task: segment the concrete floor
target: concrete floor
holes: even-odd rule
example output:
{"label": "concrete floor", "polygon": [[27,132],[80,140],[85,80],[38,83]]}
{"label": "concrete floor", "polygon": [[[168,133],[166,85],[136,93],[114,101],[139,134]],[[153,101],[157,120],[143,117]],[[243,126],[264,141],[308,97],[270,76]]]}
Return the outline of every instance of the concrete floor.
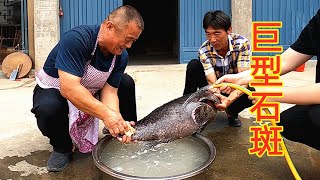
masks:
{"label": "concrete floor", "polygon": [[[3,77],[0,81],[0,110],[1,114],[0,123],[0,179],[59,179],[116,179],[99,170],[94,164],[91,154],[82,154],[78,152],[74,154],[74,159],[63,172],[57,173],[48,173],[46,170],[46,163],[52,149],[48,143],[48,139],[42,136],[36,125],[36,120],[30,111],[32,104],[32,91],[35,84],[34,79],[23,79],[19,81],[10,81]],[[189,179],[282,179],[294,179],[287,165],[284,157],[270,157],[264,156],[260,158],[256,156],[248,154],[248,150],[251,146],[249,128],[253,123],[256,118],[245,110],[240,114],[243,125],[241,128],[228,127],[224,113],[219,113],[215,122],[209,124],[203,134],[209,138],[214,144],[217,150],[216,158],[206,171]],[[145,116],[157,107],[177,97],[181,96],[183,89],[186,65],[179,65],[158,65],[142,66],[132,65],[128,67],[126,71],[135,79],[136,85],[138,118],[140,119]],[[304,145],[285,140],[287,148],[296,167],[300,175],[304,179],[319,179],[320,175],[320,153],[317,151]],[[297,86],[306,84],[310,84],[314,82],[314,68],[307,67],[306,72],[293,72],[282,77],[286,86]],[[281,112],[291,106],[286,104],[281,104]]]}

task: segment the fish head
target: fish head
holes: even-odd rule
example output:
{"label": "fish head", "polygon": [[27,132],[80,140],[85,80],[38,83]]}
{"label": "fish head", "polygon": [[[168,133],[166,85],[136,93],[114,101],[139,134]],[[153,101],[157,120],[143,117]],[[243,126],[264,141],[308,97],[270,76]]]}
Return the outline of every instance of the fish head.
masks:
{"label": "fish head", "polygon": [[214,119],[217,113],[217,109],[215,108],[215,104],[217,104],[215,95],[212,94],[212,96],[206,97],[201,98],[197,104],[197,106],[192,110],[191,115],[191,116],[193,120],[198,126],[202,126],[208,122]]}
{"label": "fish head", "polygon": [[209,121],[214,119],[217,113],[217,109],[215,106],[220,103],[220,99],[214,95],[214,93],[210,90],[210,86],[209,85],[200,89],[196,92],[190,95],[188,99],[186,100],[182,106],[183,110],[188,113],[192,112],[191,113],[191,116],[193,120],[198,126],[202,126],[208,122]]}
{"label": "fish head", "polygon": [[190,112],[190,108],[193,108],[196,103],[202,102],[212,106],[214,106],[217,104],[221,103],[219,98],[214,95],[214,92],[211,91],[211,85],[208,85],[198,90],[194,93],[190,95],[189,96],[183,103],[181,107],[185,112]]}

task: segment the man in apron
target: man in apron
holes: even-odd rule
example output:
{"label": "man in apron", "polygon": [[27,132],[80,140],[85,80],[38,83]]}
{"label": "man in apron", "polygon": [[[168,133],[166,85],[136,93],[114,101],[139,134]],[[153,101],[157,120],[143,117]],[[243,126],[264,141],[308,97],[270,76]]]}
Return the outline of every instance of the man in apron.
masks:
{"label": "man in apron", "polygon": [[[210,11],[205,14],[203,20],[203,28],[204,28],[207,40],[202,44],[198,51],[199,59],[194,59],[189,62],[187,66],[185,86],[183,94],[193,93],[199,88],[203,87],[209,84],[214,84],[218,78],[226,74],[235,74],[251,68],[250,65],[251,48],[248,39],[241,35],[232,33],[231,22],[230,17],[220,10],[215,11]],[[217,95],[221,98],[222,103],[216,107],[220,110],[225,110],[228,118],[229,126],[240,127],[242,124],[238,117],[238,113],[239,113],[246,108],[252,106],[252,104],[247,95],[238,90],[231,92],[223,92]]]}
{"label": "man in apron", "polygon": [[84,153],[91,152],[93,146],[98,142],[98,128],[99,120],[101,120],[112,136],[117,137],[119,141],[126,143],[132,140],[123,133],[129,130],[128,120],[133,125],[136,120],[135,84],[131,77],[124,72],[128,62],[128,54],[125,48],[130,48],[134,42],[138,39],[144,28],[144,22],[137,10],[130,6],[125,5],[113,10],[102,24],[98,25],[84,25],[78,26],[70,30],[63,34],[60,40],[50,53],[43,67],[36,74],[36,78],[37,84],[34,90],[32,111],[36,116],[38,126],[43,135],[50,139],[50,143],[53,147],[53,151],[48,161],[47,166],[48,171],[61,171],[69,164],[74,146]]}

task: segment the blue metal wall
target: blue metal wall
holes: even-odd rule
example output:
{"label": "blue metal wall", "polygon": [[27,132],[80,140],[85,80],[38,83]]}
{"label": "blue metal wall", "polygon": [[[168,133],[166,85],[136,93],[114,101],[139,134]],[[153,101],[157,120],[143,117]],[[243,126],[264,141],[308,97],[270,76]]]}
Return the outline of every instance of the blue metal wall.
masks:
{"label": "blue metal wall", "polygon": [[[320,7],[320,0],[252,0],[253,4],[252,10],[253,14],[253,21],[282,21],[283,26],[280,30],[280,44],[286,49],[296,40],[303,28]],[[197,57],[197,51],[201,44],[206,40],[202,25],[202,18],[205,13],[210,10],[222,10],[231,15],[231,0],[179,0],[179,57],[180,63],[186,63],[190,60]],[[102,22],[104,20],[111,10],[123,4],[123,0],[61,0],[61,4],[64,14],[60,20],[60,26],[61,34],[73,27],[82,24],[94,24]]]}
{"label": "blue metal wall", "polygon": [[180,33],[179,40],[180,47],[179,51],[179,57],[180,63],[186,63],[192,59],[198,58],[197,54],[198,50],[201,45],[206,39],[204,31],[202,27],[202,23],[203,17],[206,12],[210,10],[223,10],[226,14],[230,15],[231,9],[231,0],[179,0],[179,29]]}
{"label": "blue metal wall", "polygon": [[60,17],[60,28],[61,34],[74,27],[78,25],[88,24],[92,25],[94,24],[101,23],[113,9],[122,5],[122,0],[60,0],[64,15]]}
{"label": "blue metal wall", "polygon": [[280,44],[284,50],[288,48],[298,37],[301,31],[309,21],[315,14],[320,7],[320,0],[252,0],[253,4],[252,14],[253,18],[253,21],[282,21],[282,27],[280,30]]}

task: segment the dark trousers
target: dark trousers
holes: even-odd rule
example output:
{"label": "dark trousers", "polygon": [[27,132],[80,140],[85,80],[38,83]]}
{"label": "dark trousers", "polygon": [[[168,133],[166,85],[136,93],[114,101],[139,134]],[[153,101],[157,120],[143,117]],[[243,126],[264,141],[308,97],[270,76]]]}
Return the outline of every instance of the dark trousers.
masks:
{"label": "dark trousers", "polygon": [[280,123],[277,125],[283,126],[283,130],[282,135],[286,138],[292,141],[299,142],[305,144],[318,150],[320,150],[320,140],[317,138],[320,137],[320,119],[319,121],[320,113],[320,105],[307,105],[309,106],[301,105],[296,105],[284,111],[280,115]]}
{"label": "dark trousers", "polygon": [[[33,107],[30,112],[34,113],[37,120],[38,127],[44,136],[46,136],[50,139],[50,143],[53,147],[54,151],[61,152],[59,153],[71,152],[73,146],[72,141],[69,134],[69,123],[68,114],[69,112],[67,100],[61,95],[59,90],[51,88],[52,89],[44,89],[36,85],[33,96]],[[135,84],[133,79],[128,75],[124,74],[120,83],[118,90],[119,104],[120,108],[120,112],[124,119],[128,121],[137,121],[136,107],[135,90]]]}
{"label": "dark trousers", "polygon": [[[208,84],[204,71],[204,69],[200,61],[196,59],[194,59],[189,62],[187,66],[186,75],[185,86],[183,94],[187,94],[196,92],[199,88],[209,85]],[[244,94],[237,99],[229,106],[227,107],[226,111],[228,115],[233,117],[236,118],[240,112],[246,108],[250,107],[253,105],[251,100],[248,99],[248,95]],[[254,88],[249,87],[250,90],[254,90]],[[227,96],[229,95],[223,94],[221,94]]]}

